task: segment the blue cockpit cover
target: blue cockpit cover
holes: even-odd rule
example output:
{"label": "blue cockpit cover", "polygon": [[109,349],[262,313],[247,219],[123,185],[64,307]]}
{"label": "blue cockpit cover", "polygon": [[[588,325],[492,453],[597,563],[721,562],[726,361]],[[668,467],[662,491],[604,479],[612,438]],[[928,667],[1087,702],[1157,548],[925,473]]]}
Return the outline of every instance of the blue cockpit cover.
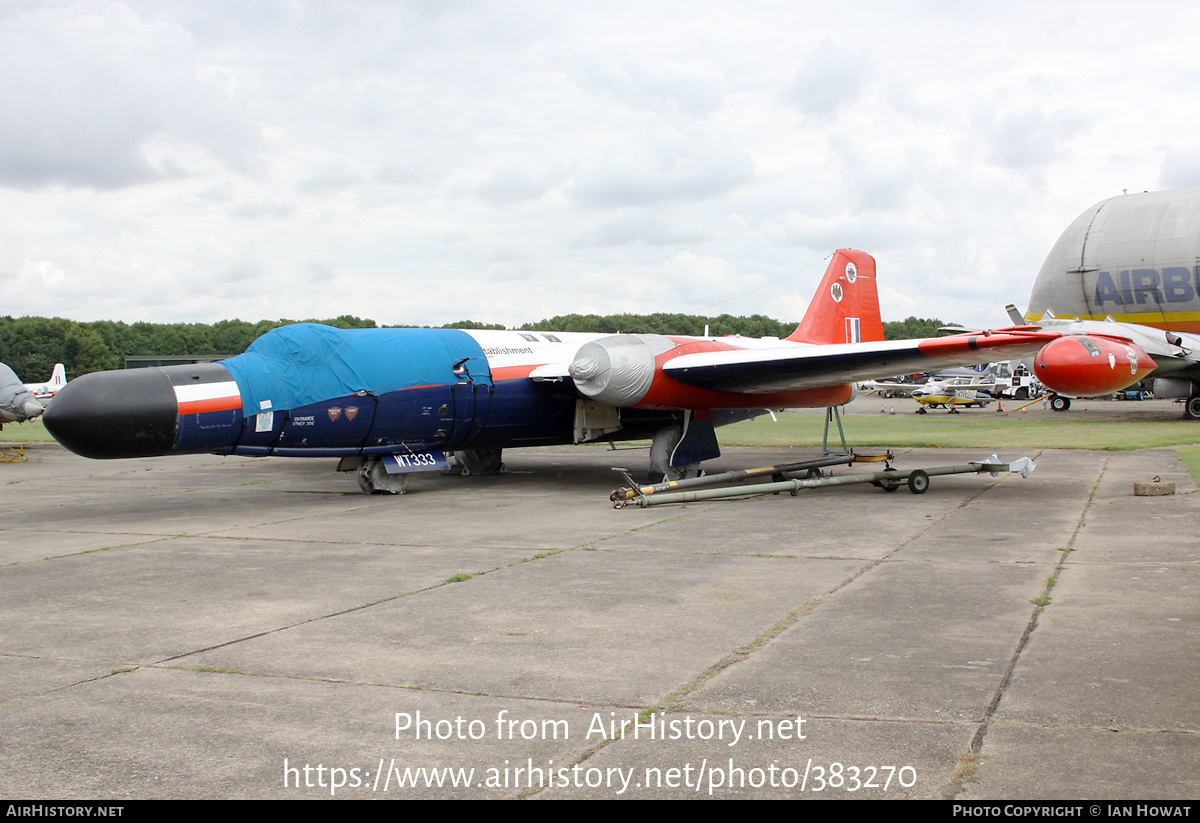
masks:
{"label": "blue cockpit cover", "polygon": [[475,339],[457,329],[359,329],[345,330],[317,324],[298,324],[275,329],[258,338],[243,354],[220,362],[232,373],[242,396],[244,414],[291,409],[359,393],[377,395],[418,386],[449,385],[469,378],[454,371],[458,363],[474,383],[491,383],[485,355]]}

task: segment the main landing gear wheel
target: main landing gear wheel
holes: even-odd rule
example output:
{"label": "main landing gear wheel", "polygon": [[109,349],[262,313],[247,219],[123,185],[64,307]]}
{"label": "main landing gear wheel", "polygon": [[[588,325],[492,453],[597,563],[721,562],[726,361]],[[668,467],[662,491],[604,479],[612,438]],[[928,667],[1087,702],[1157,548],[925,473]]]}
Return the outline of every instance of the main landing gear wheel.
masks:
{"label": "main landing gear wheel", "polygon": [[1194,394],[1185,401],[1184,410],[1186,418],[1192,420],[1200,420],[1200,394]]}
{"label": "main landing gear wheel", "polygon": [[369,494],[403,494],[407,489],[410,479],[410,474],[388,474],[382,460],[376,456],[371,456],[359,468],[357,472],[357,480],[363,492]]}
{"label": "main landing gear wheel", "polygon": [[694,462],[679,466],[673,466],[670,462],[671,456],[683,436],[683,427],[679,424],[673,424],[662,428],[654,434],[651,442],[648,481],[652,484],[702,476],[699,462]]}
{"label": "main landing gear wheel", "polygon": [[1065,397],[1055,396],[1051,401],[1051,408],[1055,411],[1067,411],[1070,407],[1070,399]]}
{"label": "main landing gear wheel", "polygon": [[461,450],[454,452],[455,461],[461,468],[461,476],[470,476],[493,475],[503,473],[505,469],[502,459],[502,448],[483,448],[479,449]]}
{"label": "main landing gear wheel", "polygon": [[909,490],[914,494],[923,494],[929,489],[929,477],[926,472],[919,470],[915,470],[910,473],[907,483]]}

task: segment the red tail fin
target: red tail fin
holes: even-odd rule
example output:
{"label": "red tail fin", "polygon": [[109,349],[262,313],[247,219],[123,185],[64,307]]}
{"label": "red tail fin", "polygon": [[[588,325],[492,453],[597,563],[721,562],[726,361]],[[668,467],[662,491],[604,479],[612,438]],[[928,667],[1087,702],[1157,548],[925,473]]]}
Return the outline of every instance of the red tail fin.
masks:
{"label": "red tail fin", "polygon": [[839,249],[834,255],[801,323],[787,339],[791,341],[815,344],[831,344],[884,340],[876,282],[876,269],[874,257],[864,252],[848,249]]}

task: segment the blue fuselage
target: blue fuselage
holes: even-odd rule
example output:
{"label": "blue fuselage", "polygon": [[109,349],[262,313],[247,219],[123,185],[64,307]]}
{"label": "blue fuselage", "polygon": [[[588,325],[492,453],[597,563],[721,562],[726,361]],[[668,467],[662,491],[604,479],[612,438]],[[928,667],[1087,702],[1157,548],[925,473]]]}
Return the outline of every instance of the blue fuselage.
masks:
{"label": "blue fuselage", "polygon": [[[139,457],[179,453],[347,457],[573,443],[578,398],[571,382],[537,382],[520,373],[496,380],[485,350],[473,336],[460,330],[406,329],[342,330],[303,324],[279,329],[257,340],[246,353],[222,362],[88,374],[70,382],[57,396],[45,424],[59,441],[76,453],[93,458]],[[606,433],[614,437],[646,437],[671,420],[669,412],[625,409],[619,431]]]}

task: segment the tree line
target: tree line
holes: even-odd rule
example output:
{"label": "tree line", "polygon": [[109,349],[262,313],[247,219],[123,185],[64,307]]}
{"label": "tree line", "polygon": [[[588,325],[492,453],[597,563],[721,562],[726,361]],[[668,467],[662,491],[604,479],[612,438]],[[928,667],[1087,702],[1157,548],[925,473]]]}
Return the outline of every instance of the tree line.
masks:
{"label": "tree line", "polygon": [[[263,320],[253,323],[236,319],[219,321],[213,324],[193,323],[166,324],[145,322],[99,321],[81,322],[60,318],[1,316],[0,321],[0,362],[6,363],[26,382],[40,382],[48,379],[55,363],[65,363],[69,379],[94,371],[123,368],[126,356],[153,355],[187,356],[240,354],[258,337],[274,328],[296,322],[291,320]],[[375,321],[344,315],[333,319],[312,321],[345,328],[374,328]]]}
{"label": "tree line", "polygon": [[[55,363],[65,363],[69,379],[94,371],[123,368],[126,356],[189,356],[234,355],[242,353],[255,339],[272,329],[297,322],[285,319],[250,322],[234,319],[209,324],[197,323],[168,324],[143,322],[101,321],[80,322],[62,318],[0,316],[0,361],[10,366],[25,382],[47,381]],[[726,314],[715,317],[660,313],[656,314],[564,315],[524,324],[520,330],[607,333],[643,333],[685,335],[711,335],[738,334],[749,337],[786,337],[798,324],[777,321],[762,315],[737,317]],[[937,336],[942,320],[912,318],[883,324],[886,340]],[[301,321],[323,323],[341,328],[378,328],[376,321],[344,314],[334,319]],[[464,320],[439,327],[469,329],[504,329],[503,325]]]}
{"label": "tree line", "polygon": [[[710,336],[738,335],[749,337],[786,337],[796,329],[799,321],[783,322],[762,315],[734,316],[728,314],[712,317],[659,313],[646,315],[624,314],[602,316],[573,314],[557,316],[521,326],[521,330],[603,333],[638,333],[701,336],[707,332]],[[939,328],[948,325],[937,319],[926,319],[910,316],[904,320],[883,323],[886,340],[932,337],[940,336]]]}

